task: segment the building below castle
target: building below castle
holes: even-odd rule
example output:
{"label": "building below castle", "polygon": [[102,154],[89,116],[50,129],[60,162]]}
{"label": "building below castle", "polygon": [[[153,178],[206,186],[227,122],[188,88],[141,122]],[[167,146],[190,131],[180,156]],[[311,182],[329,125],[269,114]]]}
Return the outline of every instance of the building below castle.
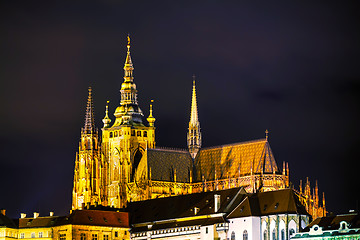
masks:
{"label": "building below castle", "polygon": [[[79,150],[76,155],[74,174],[74,182],[72,196],[72,210],[83,209],[89,205],[99,205],[120,208],[126,207],[128,203],[143,200],[189,194],[212,192],[242,187],[247,193],[257,193],[281,190],[290,188],[288,163],[283,162],[282,169],[279,169],[270,146],[267,131],[265,138],[256,140],[206,148],[202,147],[202,139],[197,107],[195,77],[193,83],[190,118],[187,138],[188,150],[165,149],[156,146],[155,135],[155,119],[151,102],[148,115],[146,120],[137,100],[137,90],[133,75],[134,69],[130,53],[130,40],[128,36],[127,53],[124,68],[124,78],[120,90],[120,102],[114,113],[114,122],[109,116],[108,104],[106,106],[101,133],[96,129],[94,120],[92,90],[89,90],[85,119],[85,124],[81,131]],[[304,190],[294,192],[311,215],[315,218],[326,214],[324,198],[321,205],[318,195],[318,187],[311,193],[310,184],[308,180]]]}
{"label": "building below castle", "polygon": [[53,211],[47,216],[41,216],[36,211],[32,217],[27,217],[26,214],[22,213],[19,219],[12,220],[6,216],[5,210],[2,210],[0,217],[0,240],[26,239],[39,240],[119,240],[130,239],[129,228],[129,216],[127,212],[113,211],[89,210],[75,210],[66,216],[54,216]]}
{"label": "building below castle", "polygon": [[242,186],[228,189],[211,191],[138,201],[128,203],[126,209],[118,209],[100,206],[91,206],[83,210],[73,210],[68,216],[56,216],[52,213],[48,216],[40,216],[35,212],[33,217],[28,217],[22,213],[20,218],[14,220],[7,218],[4,210],[0,215],[0,240],[20,239],[51,240],[111,240],[134,239],[138,240],[159,239],[181,239],[196,240],[200,239],[209,240],[262,239],[266,240],[273,239],[288,239],[308,225],[311,217],[301,203],[297,194],[291,189],[251,193],[247,193]]}
{"label": "building below castle", "polygon": [[347,239],[351,240],[360,239],[360,213],[350,213],[348,214],[330,216],[319,218],[315,220],[305,228],[303,232],[295,234],[292,239],[302,239],[304,240],[309,239],[313,240],[318,239]]}

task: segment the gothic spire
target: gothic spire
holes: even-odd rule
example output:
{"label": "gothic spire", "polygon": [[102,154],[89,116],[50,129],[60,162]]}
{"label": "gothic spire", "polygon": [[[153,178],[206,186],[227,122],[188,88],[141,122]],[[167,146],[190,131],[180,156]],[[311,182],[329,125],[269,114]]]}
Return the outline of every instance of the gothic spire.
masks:
{"label": "gothic spire", "polygon": [[134,70],[131,58],[130,51],[130,37],[128,34],[127,38],[128,42],[127,47],[127,55],[126,60],[124,66],[124,82],[132,82],[133,80],[133,70]]}
{"label": "gothic spire", "polygon": [[85,122],[83,130],[82,128],[82,133],[85,134],[91,134],[95,132],[94,114],[93,109],[92,90],[90,86],[88,90],[89,91],[87,104],[85,118]]}
{"label": "gothic spire", "polygon": [[191,112],[190,123],[188,123],[192,125],[193,126],[197,126],[195,125],[199,124],[198,117],[197,105],[196,94],[195,79],[195,75],[193,75],[193,86],[192,97]]}
{"label": "gothic spire", "polygon": [[195,79],[195,75],[193,75],[193,86],[192,97],[191,110],[191,114],[189,123],[188,134],[187,138],[189,151],[192,157],[195,158],[197,154],[201,147],[201,139],[200,124],[198,118],[197,104],[196,97]]}

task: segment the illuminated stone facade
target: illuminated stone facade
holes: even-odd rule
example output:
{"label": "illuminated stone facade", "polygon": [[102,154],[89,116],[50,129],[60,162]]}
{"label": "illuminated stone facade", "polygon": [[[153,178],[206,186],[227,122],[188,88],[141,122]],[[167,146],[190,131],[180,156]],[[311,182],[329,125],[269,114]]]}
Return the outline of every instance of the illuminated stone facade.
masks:
{"label": "illuminated stone facade", "polygon": [[119,240],[130,239],[129,228],[129,216],[127,212],[111,211],[89,210],[74,210],[70,215],[64,216],[54,216],[51,211],[49,216],[39,216],[39,213],[35,212],[33,217],[26,217],[26,214],[22,213],[16,224],[6,224],[6,226],[1,226],[1,220],[5,218],[5,215],[0,214],[0,240],[15,239],[50,240]]}
{"label": "illuminated stone facade", "polygon": [[[243,187],[249,193],[270,191],[289,188],[289,171],[288,164],[283,163],[283,170],[279,169],[276,162],[269,144],[267,131],[264,139],[205,148],[201,147],[201,134],[196,99],[195,76],[193,83],[191,111],[187,138],[188,150],[159,148],[155,146],[155,121],[151,103],[148,117],[146,120],[137,100],[137,91],[133,76],[134,69],[130,53],[130,40],[128,37],[127,52],[124,68],[124,80],[121,85],[120,93],[121,97],[120,104],[114,112],[115,121],[112,125],[107,105],[103,121],[101,147],[99,147],[99,137],[95,129],[92,111],[92,98],[90,90],[84,130],[82,130],[80,143],[75,166],[73,200],[72,209],[81,209],[87,205],[100,205],[121,208],[126,206],[128,202],[178,195]],[[308,209],[321,207],[308,200],[314,198],[301,192],[297,193],[309,202]],[[325,208],[318,212],[325,212]]]}

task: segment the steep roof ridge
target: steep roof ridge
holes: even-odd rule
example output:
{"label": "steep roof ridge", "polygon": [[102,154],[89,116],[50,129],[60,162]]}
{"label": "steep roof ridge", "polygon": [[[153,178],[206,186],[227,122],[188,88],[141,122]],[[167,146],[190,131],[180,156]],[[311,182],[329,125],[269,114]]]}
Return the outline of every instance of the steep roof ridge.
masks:
{"label": "steep roof ridge", "polygon": [[[241,187],[234,197],[232,199],[228,205],[224,208],[223,212],[228,212],[231,208],[235,209],[236,207],[233,206],[236,200],[239,200],[240,197],[244,199],[246,198],[246,192],[243,187]],[[243,201],[242,199],[241,202]]]}
{"label": "steep roof ridge", "polygon": [[201,148],[201,150],[199,151],[206,150],[217,149],[225,147],[237,146],[241,145],[245,145],[257,143],[264,142],[264,144],[267,140],[264,138],[260,139],[252,140],[247,141],[234,143],[221,145],[208,147]]}
{"label": "steep roof ridge", "polygon": [[188,153],[190,152],[186,149],[179,148],[163,147],[158,147],[158,146],[155,148],[148,148],[148,152],[149,150],[152,151],[156,151],[171,152],[187,153]]}

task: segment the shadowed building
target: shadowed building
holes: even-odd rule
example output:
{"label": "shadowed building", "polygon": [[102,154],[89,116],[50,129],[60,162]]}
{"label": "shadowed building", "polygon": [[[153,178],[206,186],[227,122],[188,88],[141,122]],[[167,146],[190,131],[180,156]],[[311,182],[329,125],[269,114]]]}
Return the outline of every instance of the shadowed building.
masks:
{"label": "shadowed building", "polygon": [[305,228],[303,232],[296,234],[292,239],[360,239],[360,213],[350,213],[352,214],[337,215],[318,218],[312,222]]}

